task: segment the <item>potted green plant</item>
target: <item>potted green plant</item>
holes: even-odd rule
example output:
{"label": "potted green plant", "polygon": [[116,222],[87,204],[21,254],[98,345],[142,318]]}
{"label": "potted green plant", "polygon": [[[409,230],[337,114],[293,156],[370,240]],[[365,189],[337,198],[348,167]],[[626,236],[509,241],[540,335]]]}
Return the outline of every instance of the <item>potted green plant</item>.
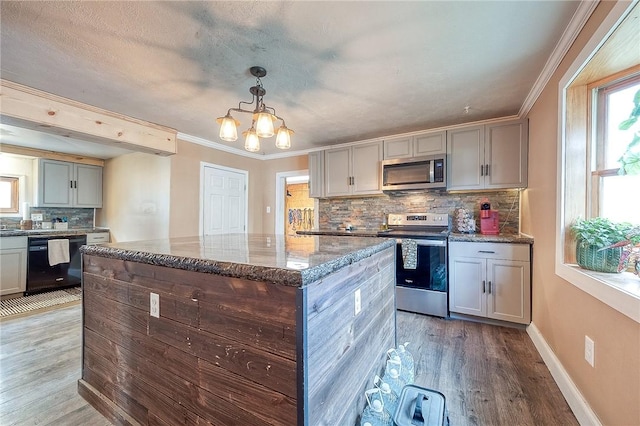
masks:
{"label": "potted green plant", "polygon": [[576,247],[576,254],[577,262],[582,268],[602,272],[620,272],[626,268],[629,255],[629,245],[634,245],[640,243],[640,235],[633,235],[634,228],[631,224],[614,222],[606,218],[597,217],[592,219],[578,220],[570,227],[577,240]]}
{"label": "potted green plant", "polygon": [[605,250],[611,248],[622,248],[623,252],[619,262],[618,270],[620,271],[624,270],[627,262],[631,264],[633,272],[640,277],[640,226],[633,226],[626,234],[626,238],[600,250]]}

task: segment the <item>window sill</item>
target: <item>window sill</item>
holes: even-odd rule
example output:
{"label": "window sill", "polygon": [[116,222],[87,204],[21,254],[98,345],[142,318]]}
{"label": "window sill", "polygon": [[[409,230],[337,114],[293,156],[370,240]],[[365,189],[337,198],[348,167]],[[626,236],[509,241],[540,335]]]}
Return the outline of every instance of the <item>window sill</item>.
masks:
{"label": "window sill", "polygon": [[583,269],[576,265],[566,264],[556,264],[556,271],[557,275],[604,303],[632,319],[640,324],[640,278],[632,273],[628,272],[623,272],[619,274],[609,273],[602,273]]}

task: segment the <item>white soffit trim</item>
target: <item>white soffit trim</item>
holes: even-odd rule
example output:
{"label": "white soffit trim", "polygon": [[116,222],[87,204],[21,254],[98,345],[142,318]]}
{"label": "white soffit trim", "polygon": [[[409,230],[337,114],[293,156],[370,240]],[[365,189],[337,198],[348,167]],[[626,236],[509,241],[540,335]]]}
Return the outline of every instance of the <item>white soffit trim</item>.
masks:
{"label": "white soffit trim", "polygon": [[581,1],[569,24],[566,28],[557,44],[545,65],[524,102],[518,114],[519,117],[525,117],[533,106],[559,65],[569,49],[572,45],[589,18],[599,3],[599,0],[590,0],[588,1]]}

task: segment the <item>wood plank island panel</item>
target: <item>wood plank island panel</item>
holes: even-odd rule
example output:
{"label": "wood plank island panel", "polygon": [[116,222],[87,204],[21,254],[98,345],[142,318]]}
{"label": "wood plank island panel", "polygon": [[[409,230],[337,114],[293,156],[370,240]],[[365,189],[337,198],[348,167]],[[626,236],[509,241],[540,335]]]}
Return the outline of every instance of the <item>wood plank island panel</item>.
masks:
{"label": "wood plank island panel", "polygon": [[[381,373],[386,350],[396,344],[394,283],[395,241],[386,239],[318,236],[300,236],[293,244],[275,236],[241,234],[90,246],[83,247],[83,373],[78,385],[80,394],[115,424],[311,425],[332,424],[354,425],[364,405],[364,390],[372,385],[373,375]],[[159,295],[160,316],[150,316],[150,293]],[[355,291],[360,291],[362,311],[355,313]]]}

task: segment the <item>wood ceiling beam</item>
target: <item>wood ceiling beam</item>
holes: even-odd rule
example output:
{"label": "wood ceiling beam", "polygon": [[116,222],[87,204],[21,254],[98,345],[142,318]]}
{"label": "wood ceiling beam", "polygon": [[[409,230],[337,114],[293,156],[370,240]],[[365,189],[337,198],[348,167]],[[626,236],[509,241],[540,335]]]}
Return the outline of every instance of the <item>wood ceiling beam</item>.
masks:
{"label": "wood ceiling beam", "polygon": [[0,79],[0,119],[2,123],[72,138],[115,146],[135,151],[145,152],[164,156],[175,154],[177,149],[176,130],[122,115],[48,93],[2,79]]}

